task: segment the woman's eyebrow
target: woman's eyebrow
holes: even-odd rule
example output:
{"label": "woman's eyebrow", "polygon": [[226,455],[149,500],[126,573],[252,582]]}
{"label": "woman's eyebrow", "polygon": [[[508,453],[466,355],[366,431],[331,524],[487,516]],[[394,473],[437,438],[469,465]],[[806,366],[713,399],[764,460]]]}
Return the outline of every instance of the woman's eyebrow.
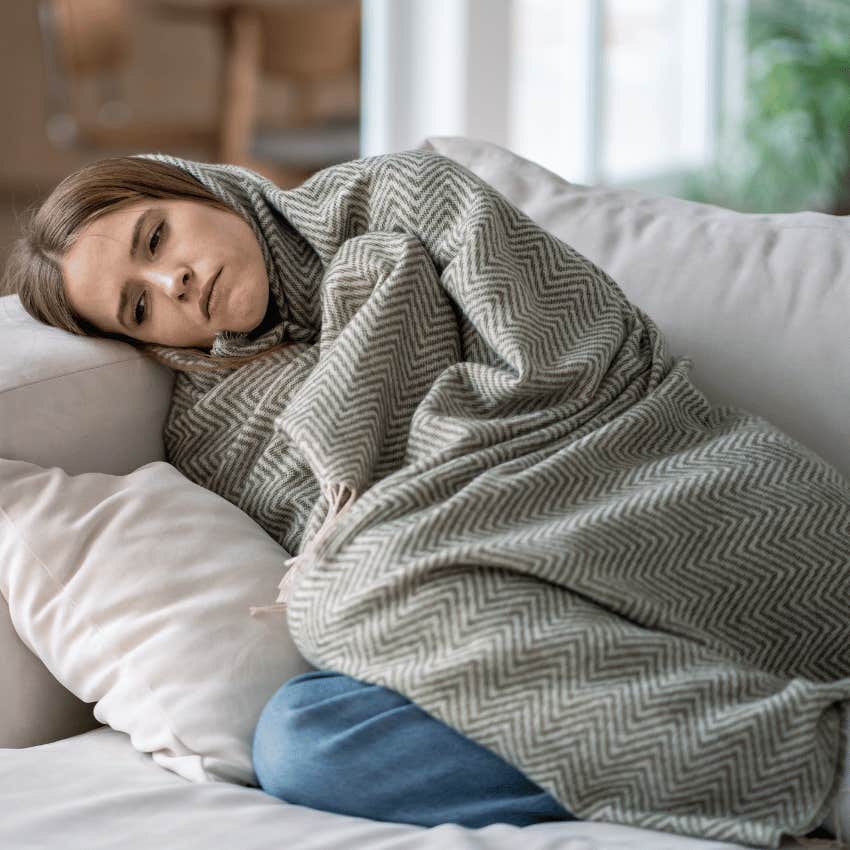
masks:
{"label": "woman's eyebrow", "polygon": [[127,307],[129,286],[125,282],[122,286],[119,304],[116,314],[116,321],[123,327],[129,329],[124,319],[124,315]]}
{"label": "woman's eyebrow", "polygon": [[143,211],[137,218],[133,229],[129,254],[131,258],[134,258],[137,251],[139,241],[142,228],[146,219],[151,212],[150,208]]}

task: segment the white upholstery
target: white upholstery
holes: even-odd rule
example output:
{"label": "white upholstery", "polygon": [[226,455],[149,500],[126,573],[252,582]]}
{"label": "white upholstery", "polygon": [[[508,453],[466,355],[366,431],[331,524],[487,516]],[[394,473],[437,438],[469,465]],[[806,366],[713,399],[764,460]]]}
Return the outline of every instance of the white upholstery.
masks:
{"label": "white upholstery", "polygon": [[173,372],[143,356],[131,345],[114,340],[82,338],[37,322],[24,311],[16,294],[0,298],[0,457],[27,461],[47,467],[60,466],[71,474],[94,471],[121,475],[149,462],[165,459],[161,432],[170,401]]}
{"label": "white upholstery", "polygon": [[740,845],[693,839],[658,831],[594,822],[561,822],[522,827],[499,823],[474,831],[451,823],[429,828],[350,817],[285,803],[259,790],[226,783],[197,785],[161,768],[148,756],[135,751],[124,734],[105,727],[80,736],[23,751],[0,750],[0,848],[11,850],[174,850],[376,850],[622,850],[734,850]]}

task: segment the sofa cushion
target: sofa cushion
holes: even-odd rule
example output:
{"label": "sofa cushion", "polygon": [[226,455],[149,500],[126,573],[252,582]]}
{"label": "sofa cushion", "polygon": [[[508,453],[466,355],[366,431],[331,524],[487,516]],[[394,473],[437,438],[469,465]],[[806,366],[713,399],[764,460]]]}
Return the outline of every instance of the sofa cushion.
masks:
{"label": "sofa cushion", "polygon": [[66,688],[85,702],[95,702],[95,718],[128,734],[137,750],[151,753],[156,762],[195,782],[229,781],[256,786],[251,757],[252,735],[263,706],[283,682],[311,668],[296,650],[283,616],[250,616],[250,606],[261,606],[275,593],[289,555],[237,506],[191,482],[167,462],[153,462],[123,477],[90,472],[71,477],[59,467],[45,468],[24,461],[0,460],[0,590],[7,600],[13,625],[25,644]]}
{"label": "sofa cushion", "polygon": [[[233,848],[237,850],[463,850],[705,850],[753,850],[740,845],[597,821],[553,822],[524,827],[498,823],[476,831],[451,823],[432,829],[342,815],[284,802],[258,789],[222,784],[192,785],[152,763],[150,757],[135,752],[124,734],[105,727],[87,734],[23,751],[0,750],[0,799],[4,816],[0,820],[0,847],[15,850],[174,850]],[[804,847],[793,842],[782,846],[784,850]]]}
{"label": "sofa cushion", "polygon": [[454,159],[480,175],[546,229],[604,268],[634,304],[646,311],[664,333],[675,356],[692,356],[694,381],[713,403],[734,405],[764,417],[812,449],[850,478],[850,348],[847,344],[847,329],[850,324],[850,217],[808,212],[777,214],[740,213],[709,205],[629,190],[571,184],[551,172],[493,143],[460,137],[430,137],[423,145]]}

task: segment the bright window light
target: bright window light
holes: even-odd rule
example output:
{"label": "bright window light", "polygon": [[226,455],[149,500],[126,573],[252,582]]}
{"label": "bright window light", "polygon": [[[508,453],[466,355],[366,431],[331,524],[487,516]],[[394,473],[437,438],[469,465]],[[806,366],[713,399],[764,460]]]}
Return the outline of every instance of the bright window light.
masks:
{"label": "bright window light", "polygon": [[721,68],[717,40],[721,0],[523,0],[514,0],[512,8],[512,69],[507,142],[514,150],[577,182],[621,184],[651,179],[706,165],[713,155],[717,122],[715,116]]}

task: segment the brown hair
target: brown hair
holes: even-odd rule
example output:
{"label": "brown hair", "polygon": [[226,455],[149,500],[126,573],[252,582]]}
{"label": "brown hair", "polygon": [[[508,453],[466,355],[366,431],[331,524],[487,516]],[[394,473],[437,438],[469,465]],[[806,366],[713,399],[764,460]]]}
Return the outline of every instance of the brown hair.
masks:
{"label": "brown hair", "polygon": [[[84,167],[61,181],[42,204],[24,221],[22,237],[16,241],[6,265],[0,294],[17,293],[25,310],[41,322],[78,335],[107,337],[129,342],[147,356],[180,371],[194,371],[238,367],[286,347],[289,343],[281,343],[263,351],[242,357],[215,357],[198,348],[170,348],[99,330],[73,311],[67,299],[62,281],[60,262],[84,226],[107,213],[147,198],[162,199],[191,199],[236,213],[233,208],[219,199],[191,175],[177,166],[147,158],[123,156],[104,159]],[[181,363],[181,358],[167,357],[168,352],[191,354]]]}

